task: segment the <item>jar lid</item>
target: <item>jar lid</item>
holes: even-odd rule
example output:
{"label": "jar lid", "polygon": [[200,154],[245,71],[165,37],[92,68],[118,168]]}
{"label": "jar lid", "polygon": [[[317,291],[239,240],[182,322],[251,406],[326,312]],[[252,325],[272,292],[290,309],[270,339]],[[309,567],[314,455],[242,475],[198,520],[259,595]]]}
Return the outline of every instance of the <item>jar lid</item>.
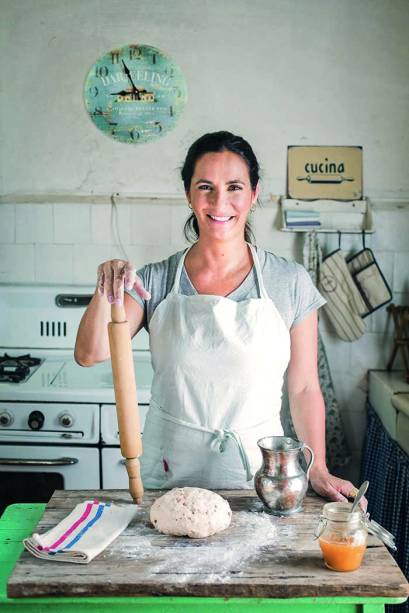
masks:
{"label": "jar lid", "polygon": [[369,513],[368,513],[362,517],[364,525],[370,533],[376,536],[387,546],[393,550],[397,552],[397,548],[395,542],[395,537],[391,533],[378,523],[374,520],[369,520]]}
{"label": "jar lid", "polygon": [[380,539],[386,546],[395,551],[397,550],[395,543],[395,537],[386,529],[374,520],[370,520],[369,513],[364,514],[359,507],[352,514],[351,511],[352,503],[345,502],[332,502],[324,505],[322,518],[336,522],[346,522],[355,524],[356,522],[361,521],[367,531]]}
{"label": "jar lid", "polygon": [[329,503],[326,503],[323,508],[323,517],[331,521],[338,522],[352,522],[354,523],[362,519],[362,513],[358,508],[351,514],[352,503],[345,502],[333,502]]}

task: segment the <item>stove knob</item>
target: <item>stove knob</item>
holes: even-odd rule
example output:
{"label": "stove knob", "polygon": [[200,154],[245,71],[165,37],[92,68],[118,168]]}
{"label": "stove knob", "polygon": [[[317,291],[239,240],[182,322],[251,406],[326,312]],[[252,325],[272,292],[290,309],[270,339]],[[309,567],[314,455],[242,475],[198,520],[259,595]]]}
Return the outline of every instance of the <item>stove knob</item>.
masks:
{"label": "stove knob", "polygon": [[72,416],[69,414],[65,413],[59,416],[59,423],[64,427],[70,428],[74,423],[74,420]]}
{"label": "stove knob", "polygon": [[14,421],[12,415],[6,411],[5,411],[0,414],[0,426],[5,427],[12,425],[13,421]]}
{"label": "stove knob", "polygon": [[31,412],[28,418],[28,423],[29,427],[33,430],[40,430],[42,427],[44,423],[44,416],[42,412],[36,410]]}

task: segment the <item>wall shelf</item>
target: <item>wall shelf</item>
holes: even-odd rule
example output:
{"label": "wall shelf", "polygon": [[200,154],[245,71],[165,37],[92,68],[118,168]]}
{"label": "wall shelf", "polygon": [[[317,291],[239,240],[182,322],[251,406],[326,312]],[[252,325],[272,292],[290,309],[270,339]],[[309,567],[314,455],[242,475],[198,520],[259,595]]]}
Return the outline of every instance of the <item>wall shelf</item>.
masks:
{"label": "wall shelf", "polygon": [[[281,217],[281,231],[290,232],[302,232],[315,231],[318,233],[336,233],[340,232],[344,234],[360,234],[364,231],[367,233],[374,233],[371,202],[366,198],[361,200],[351,201],[319,200],[310,201],[281,197],[279,201]],[[288,227],[286,217],[286,211],[312,211],[319,214],[321,226],[308,226]]]}

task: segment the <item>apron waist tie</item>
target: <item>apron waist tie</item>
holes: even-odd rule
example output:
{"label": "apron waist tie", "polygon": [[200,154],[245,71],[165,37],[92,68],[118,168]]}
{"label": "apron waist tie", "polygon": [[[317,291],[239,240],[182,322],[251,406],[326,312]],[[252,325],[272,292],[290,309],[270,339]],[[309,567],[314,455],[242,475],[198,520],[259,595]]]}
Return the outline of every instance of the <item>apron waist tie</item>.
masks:
{"label": "apron waist tie", "polygon": [[222,454],[225,450],[226,441],[230,438],[236,442],[242,463],[245,470],[246,471],[247,481],[251,480],[253,476],[246,451],[245,450],[240,436],[235,432],[231,430],[225,429],[219,429],[214,431],[214,436],[210,444],[210,448],[213,450],[217,450]]}
{"label": "apron waist tie", "polygon": [[233,430],[227,429],[209,429],[175,417],[162,409],[156,402],[151,399],[150,407],[159,412],[162,418],[176,424],[214,435],[209,447],[214,451],[216,450],[222,453],[224,452],[226,443],[229,438],[233,439],[236,442],[242,463],[245,470],[246,471],[247,481],[251,480],[253,477],[248,457],[239,434]]}

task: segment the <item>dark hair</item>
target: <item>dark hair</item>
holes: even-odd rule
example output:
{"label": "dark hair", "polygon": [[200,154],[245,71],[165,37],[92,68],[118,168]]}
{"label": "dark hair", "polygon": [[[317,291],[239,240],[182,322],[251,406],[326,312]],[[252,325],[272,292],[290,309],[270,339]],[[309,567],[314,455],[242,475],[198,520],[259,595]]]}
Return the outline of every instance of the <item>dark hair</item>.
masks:
{"label": "dark hair", "polygon": [[[254,191],[259,180],[259,165],[256,157],[249,143],[243,138],[226,131],[217,131],[219,132],[208,133],[202,136],[193,143],[188,150],[184,164],[181,170],[181,175],[186,192],[189,190],[196,163],[200,157],[207,153],[216,152],[230,151],[238,155],[246,162],[249,172],[251,188]],[[199,226],[195,215],[191,214],[187,220],[184,227],[184,233],[185,237],[189,242],[193,242],[197,240],[199,236]],[[245,240],[250,243],[254,243],[254,236],[250,224],[247,220],[245,227]]]}

